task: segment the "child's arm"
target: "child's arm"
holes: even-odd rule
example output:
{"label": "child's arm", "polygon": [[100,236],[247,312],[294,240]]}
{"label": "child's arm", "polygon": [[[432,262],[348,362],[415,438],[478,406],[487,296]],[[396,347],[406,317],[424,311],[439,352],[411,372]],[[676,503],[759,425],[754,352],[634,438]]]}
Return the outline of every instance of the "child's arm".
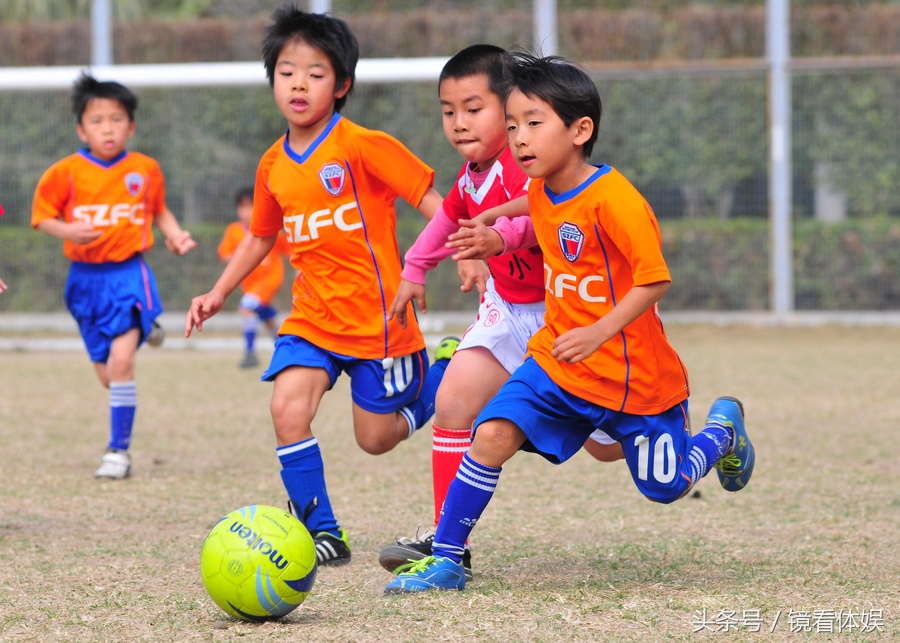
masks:
{"label": "child's arm", "polygon": [[226,299],[237,287],[259,264],[268,254],[276,243],[277,233],[267,237],[258,237],[249,232],[242,241],[211,291],[203,295],[193,298],[185,321],[185,337],[189,337],[194,326],[201,332],[203,322],[211,317],[221,310]]}
{"label": "child's arm", "polygon": [[562,334],[554,341],[552,354],[559,361],[573,364],[584,360],[596,351],[607,341],[619,333],[628,325],[653,306],[664,297],[670,285],[667,280],[651,284],[635,286],[613,307],[612,311],[589,326],[572,329]]}
{"label": "child's arm", "polygon": [[537,241],[531,219],[523,215],[512,219],[501,217],[489,228],[479,221],[480,216],[470,221],[460,221],[460,229],[448,237],[447,247],[456,249],[453,260],[484,259],[493,256],[535,246]]}
{"label": "child's arm", "polygon": [[7,288],[7,286],[5,282],[1,279],[0,280],[0,293],[4,292]]}
{"label": "child's arm", "polygon": [[87,244],[99,238],[102,234],[102,232],[93,228],[92,224],[86,222],[80,221],[67,222],[60,219],[52,218],[43,220],[35,226],[39,230],[50,235],[61,239],[70,241],[78,245]]}
{"label": "child's arm", "polygon": [[487,226],[492,226],[501,217],[506,217],[511,219],[529,214],[527,196],[524,195],[500,205],[488,209],[478,215],[474,220],[479,221]]}
{"label": "child's arm", "polygon": [[183,230],[172,212],[167,209],[155,216],[154,220],[157,226],[165,236],[165,242],[168,249],[174,254],[179,255],[183,255],[197,246],[196,242],[191,237],[190,232]]}
{"label": "child's arm", "polygon": [[[477,261],[461,261],[456,265],[462,284],[460,289],[464,292],[470,292],[472,287],[476,286],[480,295],[484,294],[490,274],[489,270],[483,262]],[[433,219],[443,200],[439,193],[433,188],[429,188],[421,200],[417,208],[429,221]]]}
{"label": "child's arm", "polygon": [[443,201],[443,197],[431,186],[426,192],[416,207],[423,216],[430,221],[433,219],[438,209],[441,205]]}

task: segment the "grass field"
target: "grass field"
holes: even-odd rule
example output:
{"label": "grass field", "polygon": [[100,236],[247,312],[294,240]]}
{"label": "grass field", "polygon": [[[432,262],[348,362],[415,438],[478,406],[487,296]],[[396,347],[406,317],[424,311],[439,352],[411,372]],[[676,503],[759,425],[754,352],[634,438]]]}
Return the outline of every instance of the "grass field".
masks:
{"label": "grass field", "polygon": [[92,479],[107,437],[107,399],[83,353],[1,352],[0,433],[0,641],[459,641],[613,641],[900,640],[900,454],[896,437],[900,423],[900,328],[772,329],[688,325],[671,327],[670,336],[692,373],[692,419],[696,430],[716,395],[737,395],[745,402],[748,429],[757,449],[757,466],[750,487],[735,495],[723,491],[713,474],[701,481],[693,495],[669,506],[652,505],[638,494],[623,463],[599,464],[583,453],[557,468],[530,454],[520,454],[506,466],[496,496],[472,536],[474,580],[464,592],[388,598],[381,591],[390,577],[376,562],[379,548],[431,521],[430,436],[427,430],[383,457],[367,456],[353,444],[346,377],[329,394],[314,427],[323,449],[332,500],[354,548],[350,566],[322,569],[308,601],[282,621],[257,625],[231,620],[210,601],[199,579],[198,556],[206,531],[222,514],[249,503],[285,505],[268,410],[270,388],[253,373],[237,370],[233,351],[142,350],[138,364],[139,410],[133,445],[134,476],[123,483]]}

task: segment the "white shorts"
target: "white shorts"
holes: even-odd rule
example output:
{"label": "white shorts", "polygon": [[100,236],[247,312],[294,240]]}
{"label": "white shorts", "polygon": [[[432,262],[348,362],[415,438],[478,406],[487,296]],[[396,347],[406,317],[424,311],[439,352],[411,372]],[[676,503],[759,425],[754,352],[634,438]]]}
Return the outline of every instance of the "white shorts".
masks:
{"label": "white shorts", "polygon": [[[511,374],[523,363],[529,339],[544,323],[545,305],[543,301],[526,304],[515,304],[507,302],[496,292],[492,278],[490,278],[475,321],[466,331],[456,351],[477,347],[483,347],[490,351],[502,366]],[[601,444],[615,444],[615,440],[603,431],[595,430],[589,438]]]}
{"label": "white shorts", "polygon": [[523,363],[529,339],[544,323],[545,305],[543,301],[525,304],[513,304],[506,301],[496,293],[493,278],[488,280],[486,292],[479,307],[478,316],[475,321],[466,331],[457,350],[479,347],[487,348],[503,367],[511,374]]}

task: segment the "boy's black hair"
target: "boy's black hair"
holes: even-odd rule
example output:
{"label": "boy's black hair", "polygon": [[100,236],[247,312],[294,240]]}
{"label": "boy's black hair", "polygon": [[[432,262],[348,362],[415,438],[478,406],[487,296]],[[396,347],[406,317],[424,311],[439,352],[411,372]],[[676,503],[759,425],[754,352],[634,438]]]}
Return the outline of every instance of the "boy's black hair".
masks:
{"label": "boy's black hair", "polygon": [[539,57],[523,52],[508,52],[504,57],[504,97],[508,96],[510,90],[517,89],[530,98],[537,98],[549,104],[568,128],[578,118],[589,117],[593,122],[593,131],[591,137],[583,146],[584,158],[589,158],[599,133],[599,124],[602,112],[602,105],[597,88],[587,73],[572,60],[558,56]]}
{"label": "boy's black hair", "polygon": [[270,86],[274,85],[275,67],[279,56],[285,45],[294,40],[299,40],[322,51],[329,59],[334,70],[336,88],[342,86],[346,80],[350,79],[350,90],[342,97],[335,100],[335,111],[340,112],[355,84],[355,70],[359,57],[358,41],[345,21],[329,15],[303,12],[295,6],[293,2],[288,2],[274,10],[272,17],[272,23],[266,27],[262,48],[262,56]]}
{"label": "boy's black hair", "polygon": [[117,82],[111,81],[98,81],[84,70],[73,85],[71,92],[71,99],[72,107],[77,123],[81,123],[83,114],[90,100],[100,98],[114,100],[120,103],[127,113],[130,121],[134,121],[134,115],[137,108],[138,100],[132,91]]}
{"label": "boy's black hair", "polygon": [[503,84],[503,55],[506,51],[498,46],[487,44],[475,44],[461,50],[448,60],[440,72],[439,85],[446,79],[459,79],[482,74],[487,77],[490,91],[502,98]]}
{"label": "boy's black hair", "polygon": [[254,186],[246,186],[241,188],[236,192],[235,197],[235,206],[240,205],[242,201],[246,200],[253,201],[254,195]]}

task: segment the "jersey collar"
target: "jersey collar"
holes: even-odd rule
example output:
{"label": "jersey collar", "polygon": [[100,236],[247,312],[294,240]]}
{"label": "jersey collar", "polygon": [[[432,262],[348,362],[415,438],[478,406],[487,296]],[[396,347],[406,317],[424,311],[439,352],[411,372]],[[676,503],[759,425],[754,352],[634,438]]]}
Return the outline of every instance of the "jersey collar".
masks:
{"label": "jersey collar", "polygon": [[582,183],[574,188],[558,195],[553,192],[544,184],[543,188],[546,195],[554,206],[574,198],[586,189],[593,183],[600,178],[611,171],[611,167],[605,164],[595,166],[596,171]]}
{"label": "jersey collar", "polygon": [[318,147],[327,137],[341,119],[340,113],[335,112],[324,129],[320,134],[309,146],[303,154],[298,154],[291,149],[289,145],[289,130],[286,131],[283,143],[283,148],[286,154],[294,161],[301,164],[313,154]]}

